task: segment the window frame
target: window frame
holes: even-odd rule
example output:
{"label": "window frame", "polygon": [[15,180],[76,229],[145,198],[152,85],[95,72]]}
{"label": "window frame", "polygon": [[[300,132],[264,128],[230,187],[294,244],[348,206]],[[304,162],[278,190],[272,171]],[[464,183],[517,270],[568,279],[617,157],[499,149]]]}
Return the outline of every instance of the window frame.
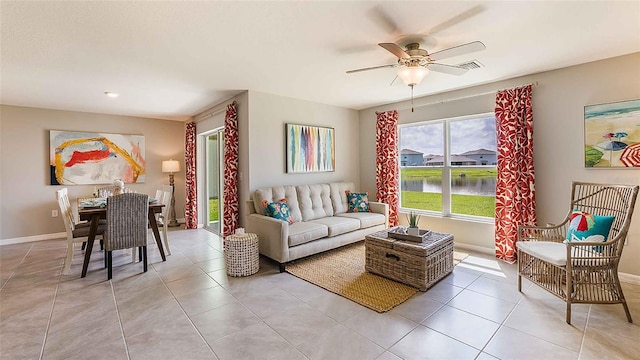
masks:
{"label": "window frame", "polygon": [[[486,117],[495,117],[495,113],[489,112],[468,115],[413,122],[399,125],[399,136],[401,133],[400,129],[424,125],[440,124],[443,128],[443,166],[402,166],[400,150],[398,152],[398,163],[399,185],[403,182],[401,176],[403,168],[420,169],[440,169],[442,173],[442,211],[428,210],[402,207],[402,188],[399,189],[399,211],[404,212],[408,212],[413,211],[423,215],[484,223],[495,223],[495,217],[486,217],[482,216],[451,213],[452,204],[451,191],[451,176],[452,170],[479,169],[497,169],[497,160],[495,165],[476,165],[472,166],[464,165],[451,165],[451,134],[450,123]],[[401,138],[397,146],[401,148]],[[496,149],[497,147],[497,138],[496,140]]]}

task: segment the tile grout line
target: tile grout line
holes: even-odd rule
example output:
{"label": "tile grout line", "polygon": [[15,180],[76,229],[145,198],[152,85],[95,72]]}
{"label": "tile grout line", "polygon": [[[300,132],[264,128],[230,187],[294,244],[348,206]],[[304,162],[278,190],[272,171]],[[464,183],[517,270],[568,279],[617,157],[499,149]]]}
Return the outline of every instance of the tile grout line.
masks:
{"label": "tile grout line", "polygon": [[[61,279],[63,275],[64,263],[62,265],[62,269],[60,269],[60,274],[58,275],[58,279],[52,302],[50,311],[44,336],[40,353],[39,358],[41,360],[43,359],[44,353],[45,348],[49,330],[50,330],[52,318],[55,306],[57,295],[59,288]],[[30,249],[27,254],[32,250]],[[25,259],[26,257],[28,255],[25,255]]]}
{"label": "tile grout line", "polygon": [[34,244],[32,244],[27,251],[20,261],[15,267],[11,274],[0,288],[0,292],[4,288],[11,278],[13,278],[13,277],[16,272],[18,268],[24,261],[33,248]]}
{"label": "tile grout line", "polygon": [[110,287],[112,292],[112,296],[114,301],[114,305],[116,312],[117,317],[118,319],[118,323],[120,328],[121,334],[123,341],[127,358],[129,360],[131,359],[128,347],[126,340],[122,323],[120,314],[118,308],[118,306],[113,285],[113,281],[109,280]]}

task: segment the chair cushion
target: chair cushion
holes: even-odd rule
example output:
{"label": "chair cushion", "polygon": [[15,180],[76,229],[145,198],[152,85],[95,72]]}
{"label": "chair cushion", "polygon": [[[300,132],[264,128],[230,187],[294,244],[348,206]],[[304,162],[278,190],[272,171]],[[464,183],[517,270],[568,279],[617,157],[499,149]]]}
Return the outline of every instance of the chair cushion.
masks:
{"label": "chair cushion", "polygon": [[383,214],[368,212],[360,212],[358,213],[343,213],[336,216],[342,217],[356,219],[360,222],[360,228],[367,228],[378,225],[385,225],[385,217]]}
{"label": "chair cushion", "polygon": [[566,266],[567,258],[567,245],[563,243],[540,241],[518,241],[516,244],[519,251],[521,251],[551,264],[559,266]]}
{"label": "chair cushion", "polygon": [[344,217],[333,216],[331,217],[327,217],[310,221],[311,222],[326,225],[328,228],[328,237],[332,237],[359,229],[360,228],[360,224],[359,220],[346,218]]}
{"label": "chair cushion", "polygon": [[296,223],[289,225],[289,246],[294,246],[302,244],[328,236],[328,227],[322,224],[311,222],[296,222]]}
{"label": "chair cushion", "polygon": [[[76,224],[76,228],[73,230],[72,235],[73,233],[73,238],[85,237],[89,236],[90,229],[90,225],[84,226],[77,226]],[[103,224],[101,220],[101,223],[99,223],[98,228],[96,234],[102,234],[105,232],[106,226],[106,220]]]}

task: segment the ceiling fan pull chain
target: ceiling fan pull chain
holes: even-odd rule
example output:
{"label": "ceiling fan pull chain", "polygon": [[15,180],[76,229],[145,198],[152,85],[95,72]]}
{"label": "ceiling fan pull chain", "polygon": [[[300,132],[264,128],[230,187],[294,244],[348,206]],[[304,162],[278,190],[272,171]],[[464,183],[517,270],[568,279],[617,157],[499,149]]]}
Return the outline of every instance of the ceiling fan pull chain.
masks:
{"label": "ceiling fan pull chain", "polygon": [[413,93],[414,87],[413,85],[409,86],[411,87],[411,112],[414,112],[414,97]]}

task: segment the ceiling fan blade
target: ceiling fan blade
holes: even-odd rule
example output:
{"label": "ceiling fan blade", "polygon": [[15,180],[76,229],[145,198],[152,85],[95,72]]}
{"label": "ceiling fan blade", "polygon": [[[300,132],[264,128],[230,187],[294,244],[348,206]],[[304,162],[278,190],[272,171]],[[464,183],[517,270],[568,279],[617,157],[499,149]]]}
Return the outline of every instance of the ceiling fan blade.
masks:
{"label": "ceiling fan blade", "polygon": [[394,83],[398,77],[398,75],[396,75],[390,84],[391,87],[392,85],[393,87]]}
{"label": "ceiling fan blade", "polygon": [[391,35],[395,35],[398,31],[398,26],[394,20],[389,16],[389,14],[382,9],[381,6],[375,6],[367,12],[367,14],[373,22],[374,22],[384,29],[387,33]]}
{"label": "ceiling fan blade", "polygon": [[428,55],[432,60],[436,61],[451,57],[467,54],[473,52],[480,51],[486,49],[486,47],[481,41],[475,41],[470,43],[461,45],[436,52]]}
{"label": "ceiling fan blade", "polygon": [[445,21],[441,23],[430,29],[429,34],[434,34],[447,29],[472,17],[480,13],[485,10],[485,7],[481,5],[477,5]]}
{"label": "ceiling fan blade", "polygon": [[468,70],[468,69],[460,67],[442,64],[436,63],[430,63],[427,67],[429,70],[448,74],[455,75],[460,75],[465,74]]}
{"label": "ceiling fan blade", "polygon": [[383,68],[391,68],[399,66],[396,64],[391,64],[389,65],[385,65],[370,67],[357,69],[346,71],[347,74],[355,73],[358,72],[371,70]]}
{"label": "ceiling fan blade", "polygon": [[406,53],[403,49],[394,43],[379,43],[378,45],[382,47],[393,54],[397,57],[400,58],[409,59],[410,55]]}

